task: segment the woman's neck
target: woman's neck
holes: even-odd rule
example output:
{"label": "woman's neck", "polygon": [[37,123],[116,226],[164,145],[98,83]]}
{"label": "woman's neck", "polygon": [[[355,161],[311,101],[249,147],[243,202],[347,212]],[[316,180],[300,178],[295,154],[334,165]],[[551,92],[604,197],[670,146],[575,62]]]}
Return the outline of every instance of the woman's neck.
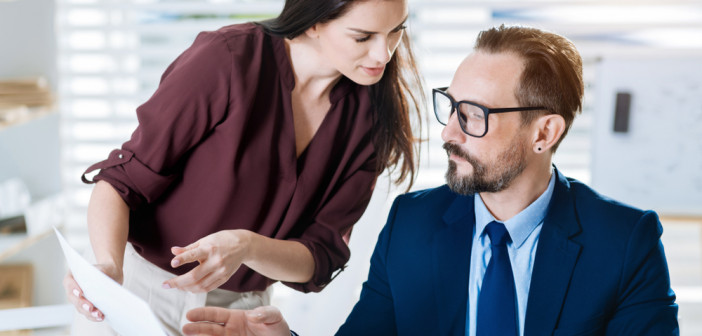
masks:
{"label": "woman's neck", "polygon": [[327,98],[332,89],[341,78],[341,73],[334,68],[326,64],[315,44],[310,38],[303,34],[293,39],[284,39],[286,47],[293,71],[295,82],[295,91],[307,99],[311,99],[315,100]]}

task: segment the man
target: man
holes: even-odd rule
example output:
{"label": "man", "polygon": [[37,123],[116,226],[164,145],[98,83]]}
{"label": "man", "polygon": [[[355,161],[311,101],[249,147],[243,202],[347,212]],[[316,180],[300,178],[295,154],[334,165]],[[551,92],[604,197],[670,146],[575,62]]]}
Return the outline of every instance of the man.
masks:
{"label": "man", "polygon": [[[461,63],[449,88],[433,90],[435,114],[445,126],[442,135],[449,158],[446,186],[397,197],[373,253],[369,275],[357,304],[337,334],[341,335],[678,335],[677,311],[660,236],[663,230],[655,212],[638,210],[599,195],[584,184],[564,176],[551,164],[552,156],[583,103],[582,61],[573,44],[561,36],[531,28],[503,26],[480,32],[474,52]],[[190,319],[221,322],[224,326],[196,323],[185,326],[186,334],[210,328],[209,335],[236,326],[253,335],[287,335],[287,325],[275,308],[265,307],[250,312],[201,309],[191,311]]]}

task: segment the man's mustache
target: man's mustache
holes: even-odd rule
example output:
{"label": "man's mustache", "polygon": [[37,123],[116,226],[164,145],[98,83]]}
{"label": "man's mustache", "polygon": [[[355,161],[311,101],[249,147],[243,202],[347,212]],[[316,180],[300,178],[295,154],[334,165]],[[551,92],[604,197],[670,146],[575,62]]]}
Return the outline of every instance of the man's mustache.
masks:
{"label": "man's mustache", "polygon": [[467,161],[470,163],[474,162],[473,158],[471,158],[469,154],[461,150],[459,146],[458,145],[447,142],[443,144],[443,147],[446,151],[448,155],[454,155]]}

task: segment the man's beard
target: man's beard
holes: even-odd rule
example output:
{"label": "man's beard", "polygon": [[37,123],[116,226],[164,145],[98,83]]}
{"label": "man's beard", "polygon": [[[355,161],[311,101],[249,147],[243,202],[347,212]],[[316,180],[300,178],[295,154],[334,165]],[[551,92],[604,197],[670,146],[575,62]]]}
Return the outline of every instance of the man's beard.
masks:
{"label": "man's beard", "polygon": [[449,155],[453,154],[467,161],[473,168],[473,172],[459,177],[457,170],[457,164],[453,161],[449,159],[449,166],[445,176],[448,185],[451,190],[459,194],[466,195],[472,195],[476,193],[487,192],[498,192],[503,190],[510,186],[514,179],[522,173],[526,167],[526,147],[519,137],[515,136],[506,150],[502,152],[492,164],[484,164],[478,161],[467,153],[463,152],[458,145],[448,143],[444,143],[443,147]]}

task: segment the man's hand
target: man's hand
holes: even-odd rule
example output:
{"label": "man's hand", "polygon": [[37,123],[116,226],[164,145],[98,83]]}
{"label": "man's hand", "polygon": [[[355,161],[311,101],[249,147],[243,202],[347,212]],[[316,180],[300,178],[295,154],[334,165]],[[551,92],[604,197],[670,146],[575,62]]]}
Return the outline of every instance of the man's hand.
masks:
{"label": "man's hand", "polygon": [[175,268],[188,263],[199,262],[198,266],[185,274],[168,280],[163,283],[164,288],[176,288],[196,293],[209,292],[224,284],[238,269],[245,260],[251,241],[252,232],[244,230],[223,230],[207,236],[185,247],[174,247],[170,250],[175,256],[171,262],[171,266]]}
{"label": "man's hand", "polygon": [[183,334],[188,335],[237,336],[290,336],[290,331],[287,323],[278,309],[272,306],[265,306],[250,310],[237,310],[214,307],[207,307],[197,308],[189,311],[186,316],[189,320],[195,322],[187,324],[183,327]]}

